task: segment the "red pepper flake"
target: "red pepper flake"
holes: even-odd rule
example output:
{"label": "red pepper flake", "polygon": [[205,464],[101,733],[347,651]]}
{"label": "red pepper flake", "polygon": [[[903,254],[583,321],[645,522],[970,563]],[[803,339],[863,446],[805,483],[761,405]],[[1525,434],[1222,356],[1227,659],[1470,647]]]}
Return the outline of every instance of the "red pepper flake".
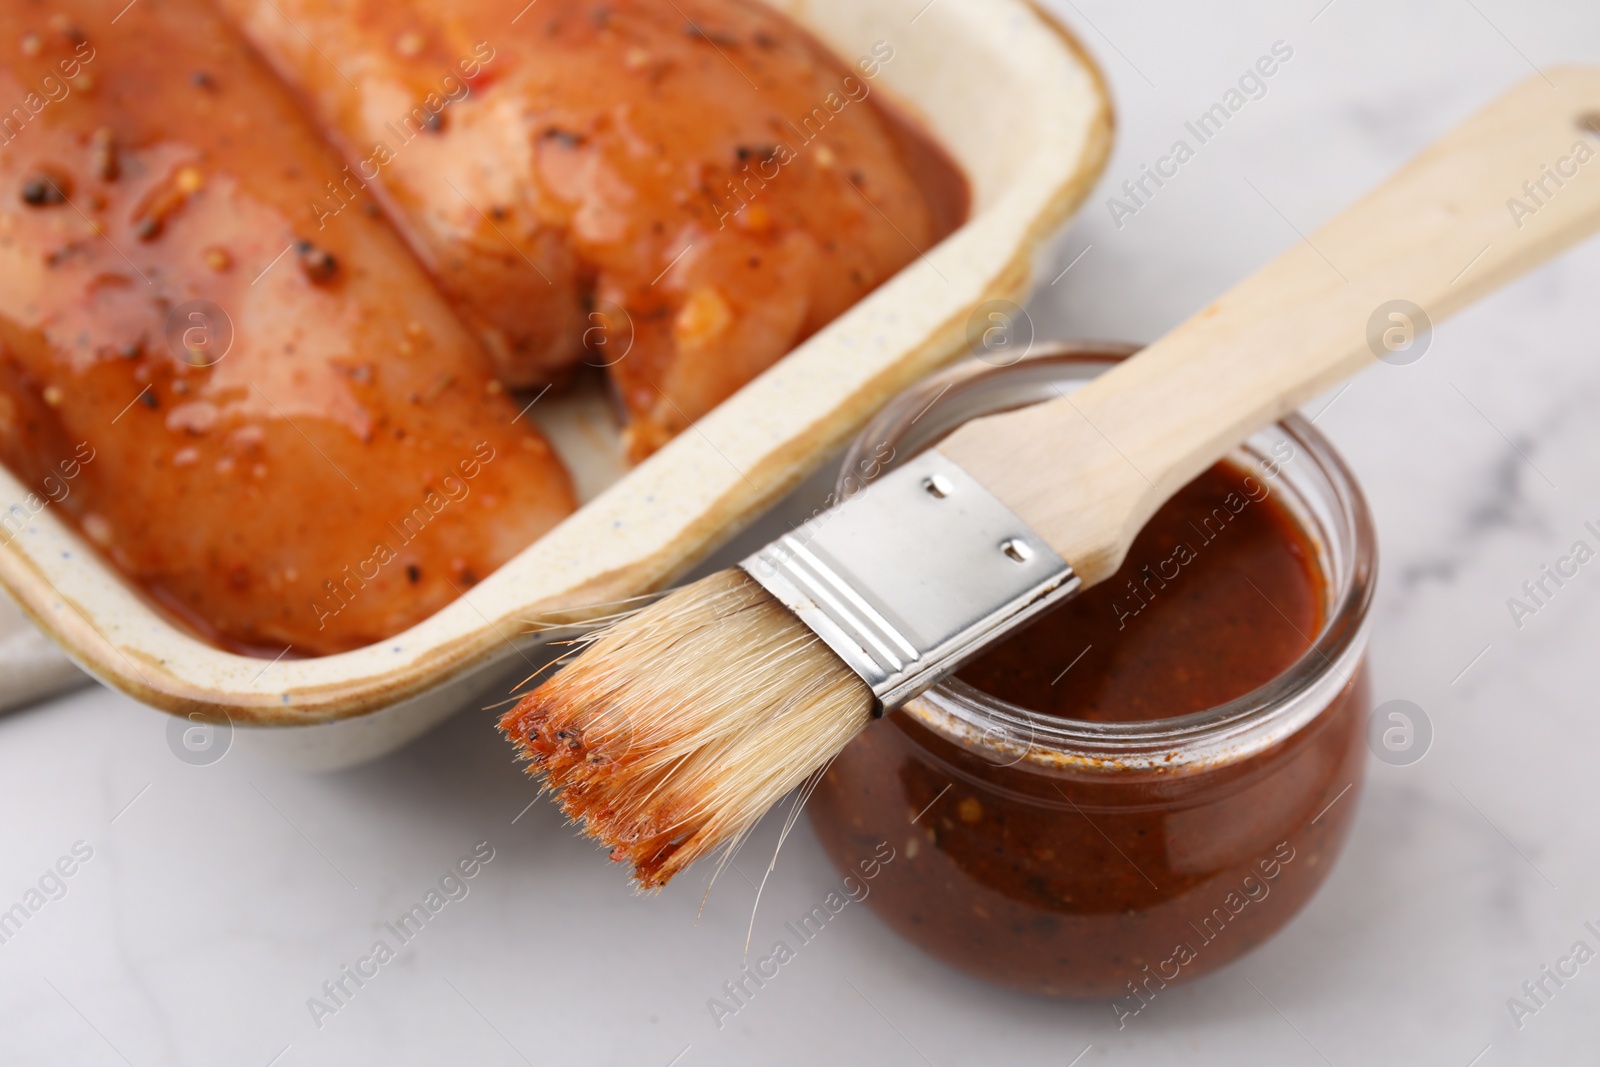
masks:
{"label": "red pepper flake", "polygon": [[204,185],[204,176],[196,167],[185,166],[174,175],[169,182],[157,188],[138,209],[134,223],[135,234],[142,241],[152,240],[163,232],[166,220],[180,210],[190,197],[200,191]]}
{"label": "red pepper flake", "polygon": [[97,128],[91,138],[91,170],[98,179],[108,182],[113,181],[120,175],[120,162],[113,132],[109,127]]}

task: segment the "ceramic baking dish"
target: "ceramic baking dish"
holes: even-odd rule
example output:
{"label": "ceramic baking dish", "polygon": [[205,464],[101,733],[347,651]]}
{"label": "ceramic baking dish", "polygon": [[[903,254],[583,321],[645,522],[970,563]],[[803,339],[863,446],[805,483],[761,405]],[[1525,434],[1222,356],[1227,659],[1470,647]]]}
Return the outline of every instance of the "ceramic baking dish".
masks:
{"label": "ceramic baking dish", "polygon": [[[617,433],[601,396],[584,390],[543,399],[532,409],[574,471],[585,504],[574,515],[447,608],[391,640],[349,653],[270,664],[213,648],[165,620],[47,508],[0,551],[0,581],[33,620],[93,676],[146,704],[178,714],[232,722],[235,727],[295,727],[247,731],[305,764],[333,768],[391,751],[480,697],[484,686],[541,640],[528,619],[648,592],[666,585],[725,542],[850,438],[879,406],[914,380],[963,352],[969,315],[986,299],[1023,299],[1048,239],[1086,194],[1103,166],[1111,140],[1111,111],[1100,76],[1075,39],[1027,0],[775,0],[781,8],[848,61],[885,41],[895,51],[874,84],[920,121],[958,160],[970,180],[974,207],[969,222],[641,465],[627,472],[617,462]],[[0,468],[0,501],[22,501],[29,490]]]}

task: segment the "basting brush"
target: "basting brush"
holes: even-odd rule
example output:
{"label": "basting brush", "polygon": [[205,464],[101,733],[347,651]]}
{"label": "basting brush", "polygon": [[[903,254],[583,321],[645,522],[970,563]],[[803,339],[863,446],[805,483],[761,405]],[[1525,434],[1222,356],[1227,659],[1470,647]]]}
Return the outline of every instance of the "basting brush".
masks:
{"label": "basting brush", "polygon": [[1593,157],[1600,114],[1600,69],[1562,67],[1530,80],[1452,131],[1364,199],[1158,341],[1071,395],[970,423],[733,568],[687,586],[587,638],[580,652],[502,718],[501,727],[559,797],[563,809],[631,866],[641,887],[658,888],[697,858],[740,839],[772,804],[816,773],[872,719],[923,691],[1010,630],[1115,572],[1139,528],[1170,495],[1257,430],[1376,360],[1404,365],[1426,350],[1431,325],[1600,226],[1600,162],[1573,172],[1532,211],[1516,212],[1507,202],[1556,160]]}

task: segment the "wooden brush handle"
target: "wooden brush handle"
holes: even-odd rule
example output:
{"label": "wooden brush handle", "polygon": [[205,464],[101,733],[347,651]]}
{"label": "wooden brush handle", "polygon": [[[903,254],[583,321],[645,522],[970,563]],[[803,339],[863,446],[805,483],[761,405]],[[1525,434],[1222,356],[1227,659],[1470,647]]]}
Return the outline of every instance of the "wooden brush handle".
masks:
{"label": "wooden brush handle", "polygon": [[1434,323],[1590,234],[1600,222],[1600,68],[1566,66],[1530,79],[1453,130],[1360,201],[1161,339],[1068,397],[966,424],[938,448],[984,484],[1031,526],[1090,584],[1114,574],[1139,528],[1174,492],[1249,436],[1389,351],[1368,335],[1406,327],[1383,306],[1400,299],[1419,306]]}

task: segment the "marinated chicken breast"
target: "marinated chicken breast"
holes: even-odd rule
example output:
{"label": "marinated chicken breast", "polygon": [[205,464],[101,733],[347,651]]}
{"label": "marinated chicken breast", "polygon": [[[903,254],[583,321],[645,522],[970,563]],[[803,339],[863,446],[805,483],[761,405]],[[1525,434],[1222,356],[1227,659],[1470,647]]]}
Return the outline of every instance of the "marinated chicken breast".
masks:
{"label": "marinated chicken breast", "polygon": [[759,3],[736,0],[428,0],[219,0],[342,146],[351,168],[304,217],[309,226],[344,215],[347,194],[377,193],[442,286],[485,337],[507,382],[519,385],[551,380],[581,358],[607,367],[629,415],[629,454],[641,459],[886,279],[944,233],[873,96],[875,79],[895,52],[885,41],[846,66],[788,20]]}
{"label": "marinated chicken breast", "polygon": [[233,29],[200,0],[142,0],[125,8],[82,0],[10,0],[0,7],[0,446],[0,458],[37,492],[0,515],[0,541],[15,537],[40,509],[57,509],[153,597],[210,636],[238,649],[321,654],[367,645],[422,620],[530,543],[575,507],[567,476],[549,447],[502,394],[483,352],[367,197],[359,197],[320,230],[306,209],[344,164]]}

